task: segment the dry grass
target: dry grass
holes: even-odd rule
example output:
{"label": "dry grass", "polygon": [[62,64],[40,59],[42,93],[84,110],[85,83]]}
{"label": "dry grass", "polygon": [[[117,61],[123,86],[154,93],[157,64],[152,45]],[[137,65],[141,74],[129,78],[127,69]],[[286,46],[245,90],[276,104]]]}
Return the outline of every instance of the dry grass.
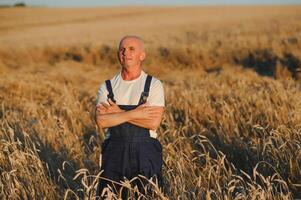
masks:
{"label": "dry grass", "polygon": [[[145,37],[148,53],[145,70],[163,80],[166,94],[166,113],[159,131],[159,139],[163,146],[165,187],[162,192],[153,184],[153,193],[144,197],[150,199],[288,199],[301,198],[301,136],[301,95],[300,91],[301,45],[301,7],[219,7],[197,8],[64,9],[28,8],[0,9],[0,125],[0,199],[94,199],[98,179],[101,175],[99,168],[99,157],[103,134],[101,130],[97,130],[92,116],[99,84],[116,73],[119,69],[116,57],[116,48],[119,38],[125,34],[134,33]],[[128,180],[123,186],[130,188],[134,197],[136,190],[130,184],[132,180]],[[112,199],[118,199],[121,195],[107,191]]]}

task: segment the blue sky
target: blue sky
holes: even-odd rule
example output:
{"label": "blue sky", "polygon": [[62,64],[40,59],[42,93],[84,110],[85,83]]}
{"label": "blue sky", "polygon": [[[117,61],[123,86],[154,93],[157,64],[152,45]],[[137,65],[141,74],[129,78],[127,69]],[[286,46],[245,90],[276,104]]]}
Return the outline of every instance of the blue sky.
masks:
{"label": "blue sky", "polygon": [[136,0],[0,0],[0,5],[12,5],[19,2],[24,2],[28,5],[39,6],[64,7],[82,7],[87,6],[85,7],[96,6],[113,6],[136,5],[192,5],[228,5],[237,4],[244,5],[248,4],[252,5],[256,4],[260,5],[265,4],[273,5],[290,4],[301,4],[301,0],[210,0],[153,0],[146,0],[142,1]]}

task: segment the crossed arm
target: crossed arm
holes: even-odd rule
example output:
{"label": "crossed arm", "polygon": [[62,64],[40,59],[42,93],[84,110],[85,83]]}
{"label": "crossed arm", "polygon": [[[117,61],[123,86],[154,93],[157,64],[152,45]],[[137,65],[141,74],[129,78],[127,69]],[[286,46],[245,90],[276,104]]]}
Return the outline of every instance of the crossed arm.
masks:
{"label": "crossed arm", "polygon": [[152,130],[157,129],[161,122],[164,110],[164,108],[160,106],[150,106],[146,103],[139,106],[135,109],[128,111],[123,110],[119,108],[119,106],[109,99],[109,104],[103,103],[99,104],[96,108],[96,112],[95,119],[98,127],[103,128],[107,128],[111,127],[127,122],[142,127]]}

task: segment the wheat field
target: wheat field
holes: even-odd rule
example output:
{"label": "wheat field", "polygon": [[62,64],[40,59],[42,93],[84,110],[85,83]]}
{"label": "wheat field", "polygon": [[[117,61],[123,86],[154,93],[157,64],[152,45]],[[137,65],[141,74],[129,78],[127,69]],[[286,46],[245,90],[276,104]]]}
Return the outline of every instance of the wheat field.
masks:
{"label": "wheat field", "polygon": [[[301,10],[301,6],[209,6],[205,7],[140,7],[108,8],[0,8],[0,123],[0,199],[96,199],[97,179],[101,176],[99,157],[104,135],[94,122],[94,113],[97,90],[100,84],[120,70],[116,54],[118,43],[122,36],[132,34],[141,36],[146,41],[147,57],[143,69],[163,81],[165,92],[166,106],[164,118],[158,131],[158,138],[163,147],[165,187],[161,190],[153,182],[153,193],[145,195],[138,194],[141,199],[269,199],[301,199]],[[124,187],[130,188],[133,193],[137,192],[129,180],[123,183]],[[111,199],[120,199],[120,194],[108,191]]]}

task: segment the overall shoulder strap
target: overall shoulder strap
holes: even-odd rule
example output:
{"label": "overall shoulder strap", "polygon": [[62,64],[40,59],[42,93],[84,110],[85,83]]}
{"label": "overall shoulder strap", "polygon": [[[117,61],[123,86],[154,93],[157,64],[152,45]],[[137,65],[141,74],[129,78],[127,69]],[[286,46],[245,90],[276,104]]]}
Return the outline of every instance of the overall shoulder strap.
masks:
{"label": "overall shoulder strap", "polygon": [[114,96],[111,84],[110,80],[106,80],[105,83],[106,83],[106,87],[108,91],[108,96],[107,94],[108,99],[110,99],[114,102],[116,102],[114,98]]}
{"label": "overall shoulder strap", "polygon": [[151,84],[152,77],[153,76],[147,75],[146,82],[145,80],[144,90],[141,95],[139,102],[138,106],[139,105],[140,105],[146,102],[149,95],[150,86]]}

